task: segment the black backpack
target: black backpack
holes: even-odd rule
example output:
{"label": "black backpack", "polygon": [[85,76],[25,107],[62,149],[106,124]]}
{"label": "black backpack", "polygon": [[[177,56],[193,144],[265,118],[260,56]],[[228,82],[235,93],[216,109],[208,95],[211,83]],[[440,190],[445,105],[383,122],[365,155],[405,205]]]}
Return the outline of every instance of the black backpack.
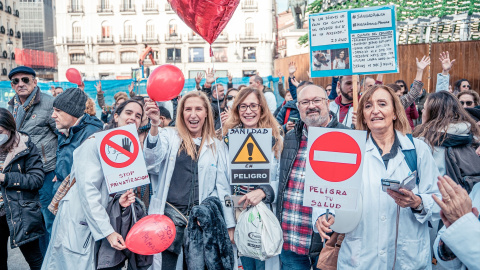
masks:
{"label": "black backpack", "polygon": [[470,143],[465,145],[449,147],[445,147],[445,162],[446,174],[459,184],[470,193],[476,183],[480,182],[480,157],[476,153],[474,149]]}

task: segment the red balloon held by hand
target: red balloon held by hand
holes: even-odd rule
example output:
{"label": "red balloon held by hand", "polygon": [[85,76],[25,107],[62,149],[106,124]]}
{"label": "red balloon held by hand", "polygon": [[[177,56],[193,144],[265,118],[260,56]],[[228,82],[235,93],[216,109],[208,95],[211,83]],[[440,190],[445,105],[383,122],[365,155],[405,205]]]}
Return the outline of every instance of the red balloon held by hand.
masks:
{"label": "red balloon held by hand", "polygon": [[171,100],[179,95],[183,89],[185,81],[184,75],[181,70],[177,67],[173,65],[166,64],[156,68],[150,75],[147,82],[147,93],[151,99],[158,102],[163,101],[167,101]]}
{"label": "red balloon held by hand", "polygon": [[75,84],[80,85],[82,84],[82,77],[80,73],[77,69],[73,68],[69,68],[66,72],[66,77],[68,81]]}
{"label": "red balloon held by hand", "polygon": [[160,253],[167,249],[174,241],[176,233],[175,225],[171,219],[164,215],[155,214],[149,215],[141,219],[130,229],[125,242],[127,248],[134,253],[142,255],[151,255]]}
{"label": "red balloon held by hand", "polygon": [[207,1],[189,0],[168,0],[172,8],[181,19],[193,30],[205,39],[208,43],[212,44],[217,38],[226,26],[233,15],[236,9],[239,4],[240,0],[211,0]]}

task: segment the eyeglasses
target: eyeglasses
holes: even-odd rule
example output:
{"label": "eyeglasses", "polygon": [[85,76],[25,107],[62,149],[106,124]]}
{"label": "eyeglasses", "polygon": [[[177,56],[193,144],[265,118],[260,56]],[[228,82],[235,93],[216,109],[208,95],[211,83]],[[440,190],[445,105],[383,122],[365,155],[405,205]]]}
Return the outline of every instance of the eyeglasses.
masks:
{"label": "eyeglasses", "polygon": [[469,85],[463,85],[460,87],[464,88],[471,89],[471,86]]}
{"label": "eyeglasses", "polygon": [[317,106],[321,104],[322,102],[326,101],[326,98],[317,98],[313,100],[304,100],[297,103],[302,107],[306,107],[309,106],[310,102],[311,103],[315,106]]}
{"label": "eyeglasses", "polygon": [[464,106],[464,105],[468,106],[472,106],[473,105],[473,101],[465,101],[467,102],[463,101],[460,101],[461,105]]}
{"label": "eyeglasses", "polygon": [[[28,77],[22,77],[21,80],[23,83],[28,84],[29,84],[30,80],[30,78]],[[11,80],[13,84],[13,85],[17,85],[20,81],[20,79],[19,78],[15,78]]]}
{"label": "eyeglasses", "polygon": [[234,99],[236,97],[229,95],[227,96],[227,100],[229,100],[229,101]]}
{"label": "eyeglasses", "polygon": [[249,107],[251,111],[257,111],[260,107],[260,105],[258,104],[253,103],[249,105],[243,104],[239,105],[238,108],[240,112],[245,112]]}

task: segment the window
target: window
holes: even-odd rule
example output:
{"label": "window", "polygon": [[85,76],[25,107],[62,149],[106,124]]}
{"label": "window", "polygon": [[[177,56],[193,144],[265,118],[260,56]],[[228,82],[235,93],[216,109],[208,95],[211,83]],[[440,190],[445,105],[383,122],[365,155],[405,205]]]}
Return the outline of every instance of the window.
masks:
{"label": "window", "polygon": [[77,21],[72,24],[72,36],[73,40],[81,40],[82,35],[81,34],[81,27],[80,22]]}
{"label": "window", "polygon": [[102,10],[104,10],[108,8],[109,8],[110,5],[109,4],[110,1],[108,0],[100,0],[100,6]]}
{"label": "window", "polygon": [[114,52],[99,52],[98,57],[99,64],[114,64],[115,62],[115,56]]}
{"label": "window", "polygon": [[[159,52],[154,50],[152,53],[154,59],[157,63],[157,65],[159,61],[158,60],[158,56]],[[150,65],[152,65],[153,64],[150,59],[150,57],[151,56],[147,55],[144,60],[144,63]]]}
{"label": "window", "polygon": [[254,23],[252,18],[247,18],[245,22],[245,36],[250,36],[248,37],[254,36]]}
{"label": "window", "polygon": [[146,24],[146,35],[147,39],[153,39],[155,36],[155,25],[153,21],[152,20],[148,20]]}
{"label": "window", "polygon": [[133,9],[133,1],[135,0],[122,0],[123,11],[124,10],[129,10]]}
{"label": "window", "polygon": [[80,11],[82,7],[82,0],[71,0],[71,4],[73,12],[74,11],[78,11],[76,10]]}
{"label": "window", "polygon": [[175,58],[175,61],[181,61],[181,49],[175,48],[167,48],[167,62],[173,62]]}
{"label": "window", "polygon": [[256,60],[256,48],[254,47],[244,47],[243,50],[243,61],[246,62],[255,62]]}
{"label": "window", "polygon": [[228,62],[227,52],[227,48],[223,47],[221,48],[212,48],[214,56],[214,61],[217,62]]}
{"label": "window", "polygon": [[121,63],[136,63],[138,59],[138,56],[136,52],[132,51],[127,51],[129,52],[122,52],[121,55]]}
{"label": "window", "polygon": [[131,21],[125,21],[124,26],[124,38],[127,39],[133,39],[133,25]]}
{"label": "window", "polygon": [[175,20],[170,20],[169,25],[169,34],[170,36],[175,35],[177,35],[177,25]]}
{"label": "window", "polygon": [[146,2],[145,8],[146,7],[148,9],[154,9],[155,7],[155,1],[153,0],[145,0]]}
{"label": "window", "polygon": [[75,54],[70,54],[70,64],[85,64],[85,54],[83,53],[73,53]]}
{"label": "window", "polygon": [[190,48],[189,51],[189,62],[204,62],[204,48],[202,47],[196,47],[194,48]]}
{"label": "window", "polygon": [[109,22],[108,21],[104,21],[101,26],[102,28],[102,39],[110,39],[112,38],[111,31],[111,26]]}

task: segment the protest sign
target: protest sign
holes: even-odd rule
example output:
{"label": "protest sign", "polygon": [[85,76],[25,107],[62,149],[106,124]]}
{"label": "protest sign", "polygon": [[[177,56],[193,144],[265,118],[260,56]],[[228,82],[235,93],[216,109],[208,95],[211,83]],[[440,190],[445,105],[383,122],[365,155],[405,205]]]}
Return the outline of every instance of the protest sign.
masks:
{"label": "protest sign", "polygon": [[271,129],[230,129],[228,133],[229,154],[229,158],[231,174],[231,185],[247,185],[268,184],[270,181],[270,160],[272,156],[272,133]]}
{"label": "protest sign", "polygon": [[110,194],[151,183],[150,182],[148,174],[136,127],[133,124],[95,134],[97,146],[100,156],[103,171],[107,185]]}
{"label": "protest sign", "polygon": [[303,205],[305,206],[339,210],[356,210],[357,206],[357,198],[359,195],[362,177],[363,159],[365,150],[366,132],[362,131],[310,127],[308,134],[308,140],[306,168]]}
{"label": "protest sign", "polygon": [[311,69],[311,77],[322,77],[361,74],[398,73],[398,63],[397,54],[395,6],[375,7],[310,14],[309,19],[309,33]]}

